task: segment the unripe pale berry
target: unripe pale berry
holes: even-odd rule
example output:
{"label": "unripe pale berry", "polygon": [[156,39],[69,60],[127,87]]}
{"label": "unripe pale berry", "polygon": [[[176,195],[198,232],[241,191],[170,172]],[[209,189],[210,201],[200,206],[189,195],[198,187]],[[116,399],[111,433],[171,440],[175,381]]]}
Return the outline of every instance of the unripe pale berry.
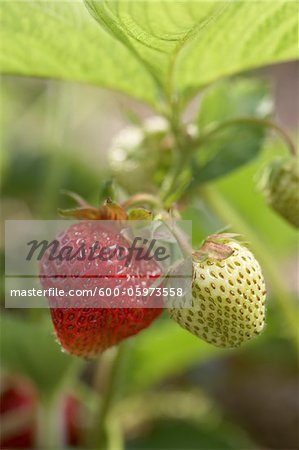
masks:
{"label": "unripe pale berry", "polygon": [[281,216],[291,224],[297,228],[299,228],[299,168],[297,159],[293,157],[282,160],[275,160],[268,166],[263,171],[259,187],[262,192],[267,203]]}
{"label": "unripe pale berry", "polygon": [[237,347],[260,333],[264,327],[265,319],[265,302],[266,292],[264,279],[259,264],[249,249],[234,239],[228,234],[221,234],[208,237],[200,251],[193,253],[192,308],[175,308],[169,309],[170,316],[182,327],[209,343],[219,347]]}

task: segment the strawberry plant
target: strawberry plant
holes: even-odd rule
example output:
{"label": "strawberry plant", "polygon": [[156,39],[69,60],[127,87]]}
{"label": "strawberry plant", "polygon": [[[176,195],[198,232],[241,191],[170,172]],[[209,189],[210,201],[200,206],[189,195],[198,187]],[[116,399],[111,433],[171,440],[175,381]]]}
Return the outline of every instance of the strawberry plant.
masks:
{"label": "strawberry plant", "polygon": [[[42,219],[55,219],[60,189],[77,191],[68,195],[79,204],[75,208],[58,211],[67,219],[74,218],[56,238],[59,245],[67,244],[80,254],[81,240],[90,248],[98,243],[102,246],[120,246],[129,253],[131,240],[119,233],[119,221],[146,221],[152,224],[191,218],[193,223],[193,250],[179,225],[171,230],[183,255],[192,258],[192,285],[189,308],[182,305],[179,297],[171,304],[145,294],[140,308],[139,295],[123,295],[121,307],[99,294],[84,306],[77,306],[84,298],[79,294],[69,302],[49,293],[67,287],[78,291],[91,288],[114,289],[116,276],[122,273],[120,288],[142,286],[131,279],[145,269],[143,263],[134,256],[129,267],[116,259],[87,262],[52,259],[49,248],[38,263],[40,285],[47,291],[48,315],[33,309],[25,316],[28,324],[11,313],[3,318],[3,360],[5,369],[24,374],[34,382],[38,391],[39,412],[38,431],[30,439],[28,447],[58,448],[62,445],[107,449],[122,449],[121,427],[128,437],[136,422],[129,416],[124,420],[127,399],[133,399],[180,368],[184,370],[195,362],[234,351],[258,348],[259,340],[266,341],[276,334],[287,340],[292,348],[299,346],[296,320],[297,308],[280,263],[286,243],[293,245],[299,216],[297,148],[288,132],[274,118],[272,93],[268,83],[255,70],[298,58],[297,39],[298,16],[296,2],[164,1],[85,1],[72,2],[33,1],[2,2],[1,39],[3,49],[0,67],[5,79],[12,76],[59,80],[53,90],[47,88],[27,95],[37,103],[33,135],[38,135],[40,117],[47,117],[46,144],[53,154],[38,175],[22,185],[22,173],[39,171],[39,157],[30,156],[29,168],[23,167],[18,156],[4,162],[9,174],[3,184],[6,197],[22,198],[27,206],[19,216]],[[126,103],[126,123],[123,129],[112,131],[99,160],[91,156],[92,171],[78,167],[61,158],[66,146],[77,148],[82,167],[89,143],[82,145],[77,133],[87,104],[93,102],[92,96],[85,91],[77,108],[72,106],[70,91],[78,89],[77,83],[104,88]],[[87,424],[66,443],[54,429],[58,395],[66,383],[79,391],[89,408]],[[148,292],[153,280],[161,275],[161,266],[153,260],[147,265],[142,287]],[[105,104],[101,105],[103,123],[93,122],[89,131],[101,138],[105,128]],[[8,145],[19,145],[27,136],[14,131]],[[239,205],[236,209],[226,198],[227,181]],[[154,416],[149,400],[142,413]],[[203,399],[207,414],[213,417],[207,400]],[[97,307],[94,303],[107,301],[106,307]],[[79,196],[88,196],[93,207]],[[54,341],[52,324],[55,336],[65,355]],[[107,271],[109,277],[96,278]],[[139,111],[146,107],[146,118]],[[235,441],[236,448],[246,444]]]}

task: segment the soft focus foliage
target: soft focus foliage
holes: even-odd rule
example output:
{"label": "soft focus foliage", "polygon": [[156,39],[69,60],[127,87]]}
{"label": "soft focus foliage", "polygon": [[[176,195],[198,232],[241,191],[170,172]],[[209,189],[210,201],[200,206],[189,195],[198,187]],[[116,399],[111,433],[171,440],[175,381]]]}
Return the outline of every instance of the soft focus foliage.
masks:
{"label": "soft focus foliage", "polygon": [[[265,204],[256,187],[257,174],[273,157],[286,155],[288,151],[283,141],[256,124],[255,120],[268,120],[278,106],[273,103],[273,90],[262,73],[249,71],[268,64],[294,59],[298,56],[297,39],[297,2],[213,1],[97,1],[63,2],[34,0],[2,2],[1,57],[3,113],[0,118],[2,131],[1,179],[3,215],[7,219],[55,219],[59,208],[70,208],[74,204],[60,192],[65,189],[76,192],[96,206],[112,176],[107,153],[116,134],[130,123],[137,126],[155,110],[172,118],[182,112],[190,99],[194,100],[181,122],[191,121],[202,141],[194,150],[188,166],[181,170],[177,180],[190,186],[190,193],[181,199],[182,218],[193,220],[193,245],[196,249],[206,236],[230,226],[251,231],[257,242],[248,242],[259,260],[264,258],[274,270],[265,273],[268,288],[266,326],[260,337],[236,350],[218,349],[184,331],[164,314],[149,328],[127,341],[108,429],[110,449],[122,450],[121,427],[124,431],[125,449],[226,449],[295,448],[297,444],[297,357],[294,347],[294,333],[285,317],[293,315],[298,287],[296,270],[298,234]],[[94,364],[62,353],[54,338],[48,310],[4,310],[4,286],[1,290],[1,369],[6,373],[17,373],[29,379],[41,400],[49,406],[45,422],[54,425],[54,439],[66,432],[60,414],[61,402],[70,391],[75,395],[75,402],[85,413],[75,414],[71,432],[87,428],[107,385],[107,371],[114,350],[103,353],[97,373]],[[150,152],[138,158],[138,164],[144,164],[147,177],[163,182],[166,175],[159,162],[149,164]],[[208,205],[204,194],[210,190],[219,199],[227,219],[221,218]],[[288,296],[286,302],[274,286],[276,281],[283,284]],[[116,191],[121,200],[126,199],[125,183]],[[232,120],[249,116],[252,124]],[[1,240],[1,256],[3,260],[4,244]],[[112,93],[98,88],[107,88],[119,94]]]}
{"label": "soft focus foliage", "polygon": [[111,88],[141,99],[157,107],[162,99],[176,94],[183,103],[200,87],[221,77],[274,62],[288,60],[297,57],[297,7],[295,2],[250,2],[210,1],[204,2],[132,1],[85,1],[86,5],[100,26],[91,18],[82,2],[68,3],[36,0],[29,2],[2,2],[3,24],[1,28],[1,38],[5,52],[2,56],[1,68],[3,72],[80,81]]}

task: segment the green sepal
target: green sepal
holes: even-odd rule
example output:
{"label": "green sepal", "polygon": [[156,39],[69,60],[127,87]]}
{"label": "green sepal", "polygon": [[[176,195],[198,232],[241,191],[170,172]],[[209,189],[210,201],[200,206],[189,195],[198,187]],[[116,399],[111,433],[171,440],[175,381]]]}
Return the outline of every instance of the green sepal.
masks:
{"label": "green sepal", "polygon": [[81,207],[89,207],[88,203],[78,194],[74,192],[67,190],[61,190],[61,194],[66,196],[70,198],[75,201],[78,206]]}
{"label": "green sepal", "polygon": [[113,200],[115,200],[116,197],[115,192],[115,183],[113,179],[109,179],[109,180],[104,181],[101,187],[100,196],[100,201],[104,201],[102,200],[105,199],[109,198]]}
{"label": "green sepal", "polygon": [[128,220],[153,220],[153,213],[150,211],[146,209],[142,208],[136,208],[131,210],[130,210],[128,214]]}

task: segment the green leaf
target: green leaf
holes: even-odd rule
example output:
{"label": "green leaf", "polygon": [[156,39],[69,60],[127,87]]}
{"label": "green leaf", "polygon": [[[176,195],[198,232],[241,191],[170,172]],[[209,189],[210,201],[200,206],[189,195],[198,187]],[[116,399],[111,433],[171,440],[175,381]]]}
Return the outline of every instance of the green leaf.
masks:
{"label": "green leaf", "polygon": [[[228,174],[257,156],[262,147],[266,129],[254,122],[250,118],[262,119],[268,117],[272,111],[272,103],[269,97],[268,86],[261,80],[236,78],[231,80],[223,81],[213,85],[205,91],[201,102],[197,120],[198,126],[204,141],[197,152],[193,166],[193,184],[203,183]],[[240,117],[249,118],[247,122],[238,121]],[[218,126],[218,131],[212,132],[212,128],[216,131]],[[235,118],[237,123],[232,123]],[[207,134],[209,138],[203,138]],[[232,121],[230,125],[227,121]],[[228,126],[223,126],[226,122]]]}
{"label": "green leaf", "polygon": [[[209,83],[223,77],[276,62],[298,58],[298,7],[295,2],[281,1],[231,1],[217,3],[217,9],[206,16],[206,20],[199,21],[196,25],[196,31],[189,41],[187,47],[182,49],[178,58],[176,80],[184,97],[191,96],[198,87]],[[210,2],[201,3],[193,2],[193,9],[205,9]]]}
{"label": "green leaf", "polygon": [[223,76],[278,60],[284,60],[294,57],[298,54],[297,43],[297,26],[298,22],[296,6],[286,2],[268,2],[266,8],[264,3],[245,1],[238,2],[224,1],[141,1],[133,2],[129,0],[110,1],[85,0],[86,5],[99,23],[132,51],[163,88],[164,92],[177,92],[189,95],[203,85]]}
{"label": "green leaf", "polygon": [[192,165],[193,169],[193,184],[197,184],[206,182],[228,174],[256,157],[262,148],[265,134],[265,129],[258,125],[244,123],[241,123],[221,128],[199,148],[196,162]]}
{"label": "green leaf", "polygon": [[[141,333],[131,342],[132,346],[132,350],[128,370],[129,390],[141,390],[160,382],[167,377],[182,372],[194,364],[204,360],[209,359],[222,351],[206,343],[183,329],[171,319],[161,319],[154,324],[147,330]],[[225,355],[225,350],[221,352]]]}
{"label": "green leaf", "polygon": [[30,378],[37,386],[40,390],[41,394],[47,395],[52,394],[62,381],[67,374],[79,361],[75,358],[61,352],[61,350],[55,340],[52,328],[49,321],[44,321],[40,324],[29,322],[25,322],[25,319],[16,318],[6,314],[1,317],[1,363],[3,368],[23,374]]}
{"label": "green leaf", "polygon": [[263,118],[271,114],[273,106],[269,93],[269,88],[266,82],[256,79],[238,77],[233,79],[219,82],[211,86],[205,90],[201,101],[197,121],[198,127],[201,130],[215,122],[236,118],[240,116],[251,116]]}
{"label": "green leaf", "polygon": [[3,47],[1,65],[3,72],[80,81],[114,89],[136,97],[157,107],[175,94],[183,104],[201,87],[223,77],[271,63],[293,59],[298,56],[297,35],[298,18],[296,2],[278,1],[274,2],[224,1],[134,1],[129,0],[109,1],[85,1],[96,22],[89,14],[82,2],[30,1],[2,2],[3,20],[0,37]]}
{"label": "green leaf", "polygon": [[156,89],[151,78],[128,49],[99,27],[91,17],[82,2],[62,2],[43,0],[30,0],[26,2],[19,1],[1,2],[1,27],[0,40],[2,49],[1,53],[0,66],[2,73],[14,74],[71,80],[93,84],[124,92],[152,104],[155,97]]}

